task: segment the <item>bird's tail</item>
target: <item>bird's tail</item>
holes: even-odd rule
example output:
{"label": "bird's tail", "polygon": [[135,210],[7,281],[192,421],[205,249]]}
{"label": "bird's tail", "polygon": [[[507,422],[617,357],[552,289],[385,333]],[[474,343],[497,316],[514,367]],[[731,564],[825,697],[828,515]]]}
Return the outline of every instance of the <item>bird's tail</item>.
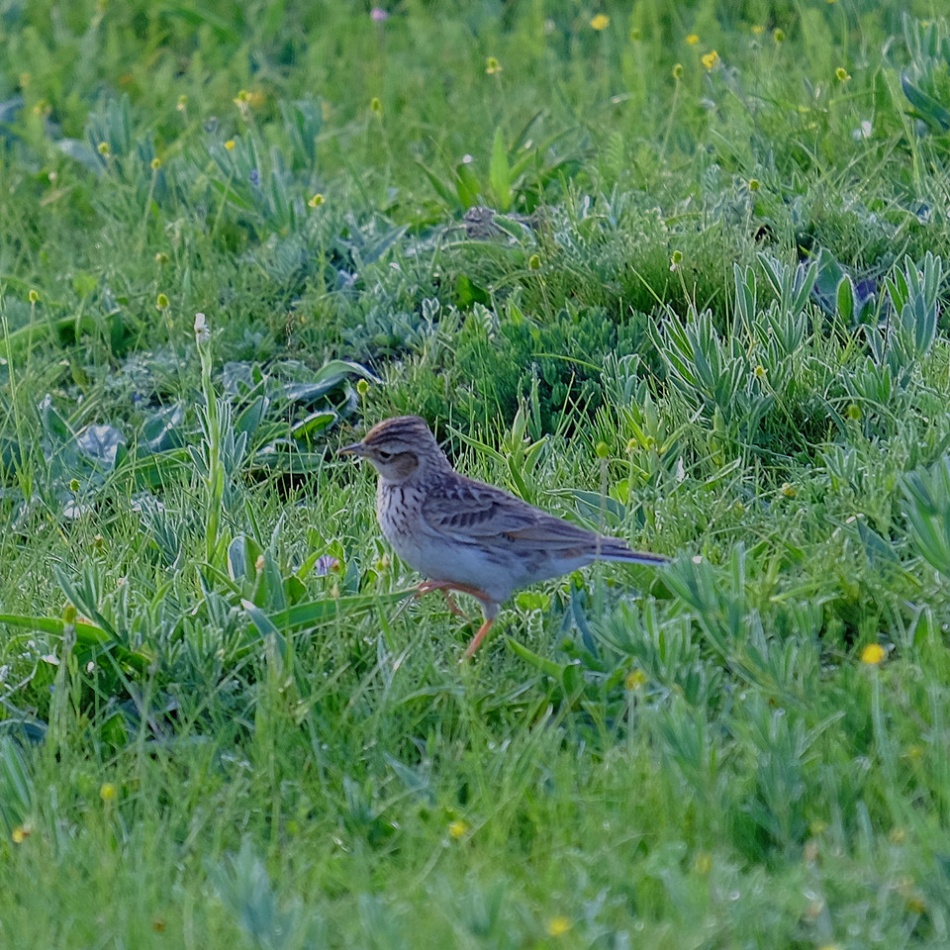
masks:
{"label": "bird's tail", "polygon": [[600,539],[597,548],[597,557],[602,560],[635,563],[651,566],[661,566],[670,562],[669,558],[663,555],[652,553],[635,551],[631,549],[623,542],[618,539],[605,537]]}

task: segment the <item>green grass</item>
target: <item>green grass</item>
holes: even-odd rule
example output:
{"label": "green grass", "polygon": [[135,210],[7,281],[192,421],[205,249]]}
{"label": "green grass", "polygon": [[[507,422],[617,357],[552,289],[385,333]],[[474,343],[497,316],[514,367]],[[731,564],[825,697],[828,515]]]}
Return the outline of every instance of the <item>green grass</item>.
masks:
{"label": "green grass", "polygon": [[[943,948],[950,942],[950,658],[950,320],[950,25],[931,2],[561,4],[401,2],[380,23],[352,4],[43,3],[0,5],[0,762],[0,944],[19,948],[84,947]],[[663,571],[604,565],[516,593],[472,664],[457,663],[472,630],[436,598],[408,599],[416,576],[389,553],[375,523],[372,475],[333,453],[371,422],[408,411],[427,417],[460,470],[675,561]],[[465,222],[472,205],[495,209],[494,228]]]}

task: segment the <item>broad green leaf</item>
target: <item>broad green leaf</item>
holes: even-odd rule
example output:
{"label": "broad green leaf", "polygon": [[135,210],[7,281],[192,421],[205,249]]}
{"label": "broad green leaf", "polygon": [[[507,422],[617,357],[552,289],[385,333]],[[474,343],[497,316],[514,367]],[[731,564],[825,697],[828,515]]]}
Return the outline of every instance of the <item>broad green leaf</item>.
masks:
{"label": "broad green leaf", "polygon": [[352,612],[362,611],[392,604],[416,594],[415,587],[404,591],[375,595],[355,595],[336,598],[332,597],[296,605],[271,615],[270,622],[278,629],[285,632],[317,625],[321,623]]}
{"label": "broad green leaf", "polygon": [[837,313],[846,326],[851,326],[854,314],[855,305],[854,302],[854,285],[849,275],[845,274],[840,280],[838,284],[836,296],[836,305]]}
{"label": "broad green leaf", "polygon": [[88,425],[76,435],[76,443],[81,452],[88,458],[107,469],[111,469],[115,467],[120,446],[124,446],[126,442],[125,437],[119,430],[112,426],[101,424]]}
{"label": "broad green leaf", "polygon": [[[140,650],[131,650],[117,642],[106,630],[94,624],[83,621],[77,621],[72,625],[76,634],[77,643],[84,648],[100,648],[105,651],[113,653],[118,660],[142,672],[149,666],[153,658]],[[37,631],[56,636],[63,636],[67,625],[63,619],[35,616],[0,614],[0,623],[24,629]]]}
{"label": "broad green leaf", "polygon": [[330,427],[338,418],[337,412],[326,410],[311,413],[302,420],[293,425],[291,432],[295,438],[315,435]]}
{"label": "broad green leaf", "polygon": [[481,188],[468,160],[464,160],[456,166],[456,187],[458,199],[465,208],[472,207],[479,203]]}
{"label": "broad green leaf", "polygon": [[440,198],[448,205],[453,208],[458,208],[460,205],[458,195],[433,172],[421,162],[416,163],[421,169]]}
{"label": "broad green leaf", "polygon": [[920,116],[931,125],[937,125],[944,131],[950,130],[950,111],[934,98],[913,83],[906,72],[901,72],[901,86],[905,95]]}
{"label": "broad green leaf", "polygon": [[466,308],[478,303],[488,307],[491,303],[491,297],[485,289],[475,283],[466,274],[459,274],[456,280],[457,303],[461,307]]}
{"label": "broad green leaf", "polygon": [[510,637],[506,639],[506,645],[517,655],[526,662],[543,673],[552,677],[561,683],[567,665],[542,657]]}

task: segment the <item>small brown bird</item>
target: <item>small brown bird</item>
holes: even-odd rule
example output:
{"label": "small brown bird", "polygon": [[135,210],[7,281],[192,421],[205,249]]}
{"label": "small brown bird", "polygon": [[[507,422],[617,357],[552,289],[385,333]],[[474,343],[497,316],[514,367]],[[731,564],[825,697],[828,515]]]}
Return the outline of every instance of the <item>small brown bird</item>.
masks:
{"label": "small brown bird", "polygon": [[362,440],[338,451],[368,459],[379,473],[376,507],[380,528],[401,559],[430,579],[419,585],[418,595],[435,590],[445,591],[452,612],[459,613],[450,596],[452,590],[468,594],[481,602],[485,620],[464,653],[463,660],[471,657],[485,638],[501,606],[517,588],[569,572],[598,560],[621,561],[657,566],[668,562],[662,555],[634,552],[620,539],[602,536],[547,513],[498,488],[465,477],[454,470],[423,419],[413,416],[390,418],[374,426]]}

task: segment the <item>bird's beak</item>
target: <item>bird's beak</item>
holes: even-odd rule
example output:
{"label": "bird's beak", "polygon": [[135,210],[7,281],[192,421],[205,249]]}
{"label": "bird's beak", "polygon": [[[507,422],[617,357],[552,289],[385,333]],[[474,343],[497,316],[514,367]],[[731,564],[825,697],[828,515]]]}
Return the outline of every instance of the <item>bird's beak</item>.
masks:
{"label": "bird's beak", "polygon": [[362,456],[366,454],[366,449],[362,442],[358,442],[342,447],[337,450],[337,454]]}

